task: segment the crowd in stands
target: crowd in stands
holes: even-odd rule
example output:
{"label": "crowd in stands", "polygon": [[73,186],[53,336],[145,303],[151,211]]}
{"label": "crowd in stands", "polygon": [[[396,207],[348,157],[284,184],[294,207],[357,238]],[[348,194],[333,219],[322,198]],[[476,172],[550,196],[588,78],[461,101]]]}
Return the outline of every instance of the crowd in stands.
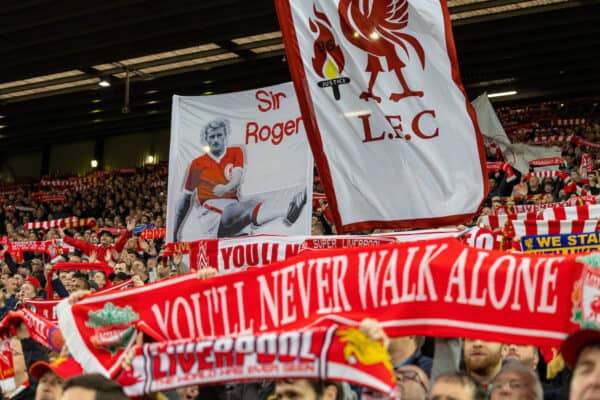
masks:
{"label": "crowd in stands", "polygon": [[[163,256],[165,245],[163,236],[141,238],[139,227],[164,228],[166,218],[167,166],[160,164],[137,169],[93,174],[85,178],[62,176],[48,176],[38,183],[0,186],[0,236],[5,249],[0,260],[0,318],[29,300],[46,298],[51,290],[54,298],[75,297],[82,291],[95,291],[124,282],[137,286],[179,275],[188,271],[181,255]],[[600,333],[593,341],[573,340],[567,351],[575,352],[564,358],[568,368],[548,379],[545,373],[555,365],[547,366],[536,347],[469,340],[415,337],[387,338],[375,320],[365,320],[360,327],[371,337],[386,343],[396,375],[401,399],[417,400],[496,399],[552,399],[567,398],[578,399],[600,399]],[[543,143],[560,145],[564,164],[559,167],[564,175],[542,178],[534,176],[525,178],[519,171],[502,168],[489,173],[490,191],[482,212],[489,215],[496,205],[556,202],[583,195],[600,195],[600,124],[595,99],[579,102],[551,102],[523,108],[499,108],[498,113],[512,141],[531,143],[542,140],[542,136],[557,135]],[[81,367],[66,354],[52,354],[32,340],[21,325],[11,341],[15,363],[16,390],[2,395],[1,399],[117,399],[126,398],[115,383],[101,376],[83,375]],[[154,394],[151,398],[190,400],[197,399],[356,399],[376,396],[345,384],[304,380],[284,381],[183,388],[173,392]],[[52,257],[46,252],[24,251],[17,254],[5,250],[7,242],[53,241],[59,248]],[[326,203],[315,196],[312,235],[335,233],[327,213]],[[77,269],[57,271],[48,283],[47,273],[55,262],[82,263],[104,262],[112,268],[111,272]],[[27,229],[28,223],[71,218],[94,221],[86,226]],[[583,154],[592,155],[592,169],[584,172],[581,168]],[[588,146],[558,136],[577,137],[599,146]],[[489,151],[489,161],[501,161],[496,153]],[[320,185],[315,182],[315,193],[322,192]]]}

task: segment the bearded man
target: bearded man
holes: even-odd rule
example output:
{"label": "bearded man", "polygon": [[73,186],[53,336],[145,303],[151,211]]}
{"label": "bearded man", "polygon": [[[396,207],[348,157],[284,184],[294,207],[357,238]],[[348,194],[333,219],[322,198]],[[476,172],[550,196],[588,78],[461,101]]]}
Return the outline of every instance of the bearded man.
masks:
{"label": "bearded man", "polygon": [[500,371],[502,367],[502,361],[507,352],[506,346],[500,343],[484,341],[476,339],[465,339],[463,349],[463,355],[467,372],[469,373],[482,388],[486,389]]}

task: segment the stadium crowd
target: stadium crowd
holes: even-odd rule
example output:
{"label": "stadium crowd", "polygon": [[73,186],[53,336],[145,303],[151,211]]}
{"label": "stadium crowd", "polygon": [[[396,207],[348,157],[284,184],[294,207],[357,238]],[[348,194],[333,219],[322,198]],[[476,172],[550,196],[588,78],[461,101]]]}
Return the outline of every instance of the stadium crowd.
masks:
{"label": "stadium crowd", "polygon": [[[76,302],[83,294],[124,282],[136,287],[188,272],[181,253],[164,257],[165,245],[160,229],[165,228],[167,166],[162,164],[131,170],[95,173],[85,178],[53,175],[35,184],[14,184],[0,187],[0,235],[3,239],[0,285],[0,318],[29,300],[36,299],[69,297]],[[385,344],[391,358],[401,399],[463,400],[472,399],[600,399],[600,332],[588,336],[574,335],[565,342],[562,352],[566,368],[562,368],[558,359],[547,365],[537,347],[487,342],[482,340],[411,337],[389,338],[375,320],[364,320],[360,327],[368,336]],[[591,100],[584,102],[546,103],[526,108],[499,108],[498,113],[512,141],[560,145],[564,163],[559,167],[564,174],[545,178],[527,177],[507,164],[489,173],[490,191],[481,214],[490,214],[497,205],[557,202],[574,197],[600,194],[600,145],[588,147],[585,143],[600,144],[600,125],[597,119],[597,103]],[[117,384],[101,376],[84,374],[80,365],[68,356],[68,348],[59,354],[48,351],[32,339],[24,325],[19,325],[11,341],[14,364],[16,389],[2,395],[2,399],[26,399],[47,400],[68,399],[126,399]],[[185,387],[172,392],[152,394],[150,398],[190,400],[197,399],[365,399],[377,396],[359,388],[337,382],[300,380]],[[313,212],[313,235],[336,233],[328,216],[326,202],[315,197]],[[81,263],[103,262],[111,266],[112,272],[76,268],[56,271],[49,283],[45,276],[56,262]],[[7,243],[52,241],[57,247],[52,254],[41,251],[12,252],[7,250]],[[35,222],[72,218],[93,222],[80,226],[55,227],[47,224],[35,229],[27,229]],[[581,167],[584,154],[591,154],[592,166],[585,172]],[[489,162],[502,161],[493,149],[488,149]],[[142,236],[143,230],[152,230],[156,235]],[[586,142],[567,140],[563,137],[578,137]],[[317,180],[314,189],[315,193],[323,192]],[[204,271],[201,279],[211,279]]]}

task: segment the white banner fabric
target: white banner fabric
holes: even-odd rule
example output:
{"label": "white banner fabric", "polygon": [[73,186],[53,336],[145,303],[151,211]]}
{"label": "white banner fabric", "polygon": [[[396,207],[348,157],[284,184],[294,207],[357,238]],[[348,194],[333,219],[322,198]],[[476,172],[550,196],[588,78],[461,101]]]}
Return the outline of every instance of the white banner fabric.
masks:
{"label": "white banner fabric", "polygon": [[[527,174],[529,171],[529,162],[537,159],[544,158],[561,157],[561,151],[559,147],[555,146],[545,146],[529,145],[521,143],[515,143],[509,145],[503,153],[507,162],[517,169],[523,174]],[[551,166],[546,168],[548,171],[555,167]]]}
{"label": "white banner fabric", "polygon": [[511,143],[486,93],[484,93],[471,102],[476,114],[480,130],[485,139],[490,141],[498,146],[503,154],[506,149]]}
{"label": "white banner fabric", "polygon": [[313,161],[308,144],[293,85],[286,83],[279,85],[241,92],[211,96],[173,96],[167,218],[167,242],[175,242],[255,234],[306,235],[311,232]]}
{"label": "white banner fabric", "polygon": [[445,2],[426,0],[325,0],[305,1],[275,0],[288,60],[318,170],[331,207],[338,233],[377,228],[428,228],[463,222],[471,219],[484,199],[487,191],[485,175],[485,153],[475,114],[465,94],[460,80],[449,15]]}

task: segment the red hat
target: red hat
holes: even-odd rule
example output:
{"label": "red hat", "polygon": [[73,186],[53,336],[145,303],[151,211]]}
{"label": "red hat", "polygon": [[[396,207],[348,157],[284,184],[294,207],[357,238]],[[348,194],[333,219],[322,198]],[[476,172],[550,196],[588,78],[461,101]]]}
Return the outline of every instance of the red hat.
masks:
{"label": "red hat", "polygon": [[32,276],[31,276],[27,278],[23,281],[31,283],[37,290],[39,290],[41,286],[39,281],[36,277]]}
{"label": "red hat", "polygon": [[31,376],[38,380],[47,372],[50,371],[54,372],[57,376],[64,380],[80,375],[84,373],[83,369],[79,363],[72,358],[60,357],[49,363],[45,361],[38,361],[31,365],[29,372]]}
{"label": "red hat", "polygon": [[600,343],[600,330],[592,329],[582,329],[568,336],[566,340],[562,343],[561,352],[563,358],[568,366],[573,369],[576,363],[578,357],[582,349],[588,345],[594,343]]}

